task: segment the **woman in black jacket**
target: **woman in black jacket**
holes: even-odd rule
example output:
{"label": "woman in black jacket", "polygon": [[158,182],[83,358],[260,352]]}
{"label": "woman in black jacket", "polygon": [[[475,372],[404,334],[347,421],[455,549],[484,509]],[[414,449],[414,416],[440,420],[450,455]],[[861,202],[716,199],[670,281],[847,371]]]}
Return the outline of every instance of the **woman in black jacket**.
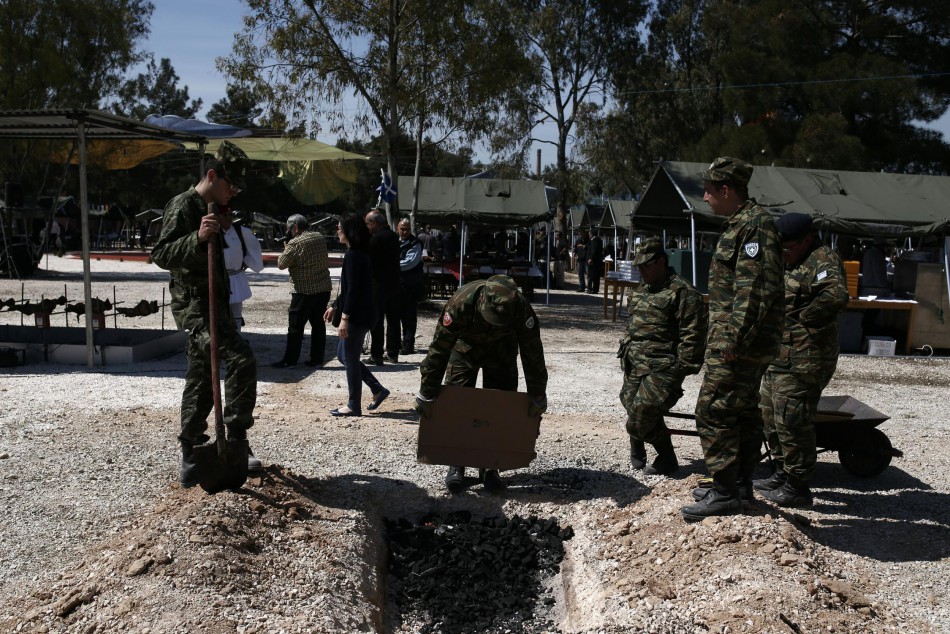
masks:
{"label": "woman in black jacket", "polygon": [[[354,214],[348,214],[341,221],[337,228],[339,240],[348,247],[344,256],[339,295],[324,315],[324,321],[338,325],[339,344],[336,357],[344,366],[347,380],[349,396],[347,406],[331,410],[333,416],[361,416],[360,404],[362,383],[366,383],[373,395],[373,399],[367,406],[367,410],[375,410],[391,393],[379,383],[360,358],[363,340],[376,321],[376,312],[372,287],[372,270],[368,250],[370,234],[363,219]],[[339,321],[333,319],[339,310]]]}

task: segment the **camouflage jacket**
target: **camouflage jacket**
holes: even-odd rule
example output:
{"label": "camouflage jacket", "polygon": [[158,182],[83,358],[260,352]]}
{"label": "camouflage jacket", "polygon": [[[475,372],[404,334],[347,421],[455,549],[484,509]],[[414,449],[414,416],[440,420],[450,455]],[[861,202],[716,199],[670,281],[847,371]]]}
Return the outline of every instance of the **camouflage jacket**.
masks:
{"label": "camouflage jacket", "polygon": [[448,301],[440,315],[428,353],[420,367],[421,379],[420,393],[428,399],[437,395],[445,373],[451,353],[460,344],[458,348],[478,350],[505,343],[506,338],[519,348],[528,394],[540,395],[545,393],[548,378],[540,333],[540,325],[531,304],[518,292],[519,303],[509,327],[491,325],[483,319],[477,307],[486,280],[479,280],[462,286]]}
{"label": "camouflage jacket", "polygon": [[627,333],[621,341],[618,353],[626,374],[642,376],[661,370],[669,371],[681,378],[698,372],[702,365],[707,326],[706,319],[706,309],[702,296],[693,286],[670,270],[667,277],[651,286],[641,284],[629,295],[628,304],[630,316],[627,326]]}
{"label": "camouflage jacket", "polygon": [[849,299],[845,272],[839,256],[827,246],[819,246],[808,254],[802,262],[785,272],[785,311],[784,330],[779,355],[770,368],[775,371],[816,372],[828,363],[836,361],[839,348],[838,337],[838,315],[847,305]]}
{"label": "camouflage jacket", "polygon": [[[172,198],[164,209],[161,233],[151,252],[151,258],[159,267],[170,271],[172,286],[178,285],[191,288],[193,293],[203,297],[208,297],[208,243],[199,243],[198,236],[201,220],[207,213],[207,206],[193,186],[187,191]],[[223,249],[219,248],[216,300],[227,303],[230,291],[229,280],[224,262]],[[221,233],[211,239],[221,240]]]}
{"label": "camouflage jacket", "polygon": [[781,338],[784,315],[783,296],[783,256],[782,245],[773,218],[753,200],[749,199],[727,219],[713,255],[709,273],[709,329],[707,341],[707,354],[717,354],[722,351],[733,352],[741,358],[761,362],[769,362],[776,356]]}

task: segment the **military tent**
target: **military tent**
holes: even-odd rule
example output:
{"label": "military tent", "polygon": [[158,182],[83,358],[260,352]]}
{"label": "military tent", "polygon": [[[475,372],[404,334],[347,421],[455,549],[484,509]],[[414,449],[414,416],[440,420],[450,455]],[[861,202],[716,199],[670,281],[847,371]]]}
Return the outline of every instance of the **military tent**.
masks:
{"label": "military tent", "polygon": [[[947,233],[950,223],[950,177],[792,168],[787,167],[755,166],[749,188],[750,196],[777,213],[800,212],[813,216],[819,227],[844,235],[863,237],[900,237]],[[633,214],[633,229],[639,231],[663,231],[684,235],[690,233],[692,220],[697,231],[717,231],[723,220],[712,215],[703,199],[703,181],[700,174],[706,167],[704,163],[662,162],[657,167]]]}
{"label": "military tent", "polygon": [[[438,177],[421,177],[418,184],[416,221],[441,226],[464,222],[477,225],[526,227],[548,219],[549,210],[544,183],[540,181]],[[399,196],[400,211],[408,216],[412,206],[412,195]],[[398,191],[412,192],[413,177],[401,176],[398,180]]]}

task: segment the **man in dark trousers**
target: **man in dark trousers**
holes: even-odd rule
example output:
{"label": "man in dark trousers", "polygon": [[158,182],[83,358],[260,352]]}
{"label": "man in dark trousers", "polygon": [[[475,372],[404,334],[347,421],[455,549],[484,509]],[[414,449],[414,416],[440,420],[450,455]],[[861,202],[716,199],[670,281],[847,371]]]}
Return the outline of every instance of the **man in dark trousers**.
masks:
{"label": "man in dark trousers", "polygon": [[422,256],[423,247],[420,241],[412,235],[410,221],[404,218],[397,225],[397,230],[400,240],[401,315],[402,337],[402,346],[400,350],[401,354],[413,354],[415,350],[415,338],[417,323],[417,304],[425,297],[425,274]]}
{"label": "man in dark trousers", "polygon": [[400,334],[400,249],[398,236],[388,225],[385,215],[379,209],[372,209],[365,215],[365,222],[372,236],[370,241],[369,250],[372,267],[373,292],[378,315],[376,324],[371,331],[370,359],[373,364],[383,365],[384,343],[386,355],[391,362],[397,362],[401,345]]}
{"label": "man in dark trousers", "polygon": [[[223,208],[244,188],[247,158],[244,152],[226,140],[220,146],[215,161],[198,184],[169,201],[164,210],[162,231],[151,253],[152,262],[170,273],[170,303],[176,326],[189,332],[186,351],[187,363],[180,415],[181,426],[178,438],[181,444],[180,482],[185,489],[199,484],[193,448],[209,441],[207,419],[214,406],[211,363],[209,267],[208,247],[211,240],[222,246],[221,215],[208,213],[208,204],[213,203]],[[229,307],[229,280],[221,247],[216,262],[215,288],[220,354],[228,369],[225,376],[223,417],[230,439],[247,439],[247,430],[254,424],[253,412],[256,402],[257,368],[256,359],[250,345],[239,333]],[[263,465],[251,455],[248,462],[249,469],[258,470]]]}
{"label": "man in dark trousers", "polygon": [[587,255],[587,249],[589,238],[587,231],[581,230],[574,245],[574,255],[576,263],[576,270],[578,278],[578,292],[582,293],[586,291]]}
{"label": "man in dark trousers", "polygon": [[324,365],[326,334],[323,316],[328,304],[332,288],[328,265],[328,255],[325,237],[318,232],[309,230],[309,222],[302,214],[294,214],[287,219],[288,235],[292,236],[278,260],[278,269],[289,271],[293,288],[291,302],[288,312],[289,323],[286,349],[282,359],[271,365],[276,368],[285,368],[295,365],[299,359],[306,323],[311,325],[311,342],[310,355],[307,365],[317,367]]}
{"label": "man in dark trousers", "polygon": [[588,294],[599,294],[600,281],[603,274],[604,246],[603,240],[599,235],[594,234],[587,246],[587,256]]}

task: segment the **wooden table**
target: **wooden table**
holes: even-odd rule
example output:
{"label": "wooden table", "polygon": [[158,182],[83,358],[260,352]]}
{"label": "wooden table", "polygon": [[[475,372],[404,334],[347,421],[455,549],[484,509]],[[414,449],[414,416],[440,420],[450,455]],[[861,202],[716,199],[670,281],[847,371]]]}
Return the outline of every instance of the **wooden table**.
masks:
{"label": "wooden table", "polygon": [[909,354],[912,347],[912,329],[914,321],[914,313],[917,303],[915,300],[890,300],[859,298],[851,298],[846,309],[859,310],[871,310],[875,309],[901,311],[909,311],[908,323],[904,350],[905,354]]}
{"label": "wooden table", "polygon": [[[608,301],[612,301],[612,321],[616,321],[618,310],[618,293],[622,301],[622,289],[635,287],[639,285],[639,280],[627,279],[616,277],[611,277],[609,273],[604,279],[603,317],[606,321],[608,317]],[[611,300],[608,299],[608,293],[611,297]]]}

